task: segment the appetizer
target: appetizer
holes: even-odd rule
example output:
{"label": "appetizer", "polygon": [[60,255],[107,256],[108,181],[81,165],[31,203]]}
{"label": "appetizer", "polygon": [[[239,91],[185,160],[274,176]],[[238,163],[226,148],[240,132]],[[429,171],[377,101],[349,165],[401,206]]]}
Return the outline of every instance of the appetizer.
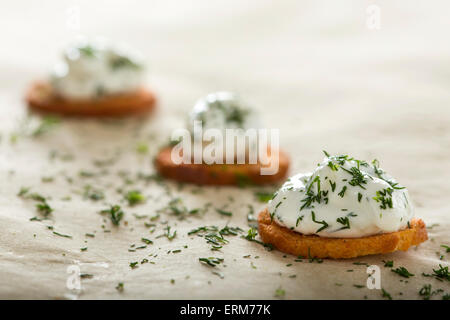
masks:
{"label": "appetizer", "polygon": [[[275,148],[273,144],[268,143],[264,145],[254,140],[248,140],[244,147],[233,140],[223,139],[219,148],[220,154],[218,161],[212,163],[204,158],[197,162],[191,160],[191,156],[187,156],[189,161],[177,162],[173,160],[174,146],[165,147],[160,151],[155,160],[156,168],[162,176],[182,182],[194,183],[201,185],[219,185],[266,184],[279,182],[285,179],[289,165],[289,159],[285,153]],[[244,130],[255,130],[259,128],[259,117],[255,110],[249,107],[234,94],[229,92],[216,92],[208,95],[197,102],[190,114],[188,126],[189,140],[193,145],[198,144],[203,148],[211,146],[211,140],[205,138],[205,134],[200,136],[195,133],[195,124],[201,124],[203,132],[211,131],[226,136],[230,130],[235,129],[243,138],[245,134]],[[253,162],[249,161],[251,153],[258,149],[264,149],[267,161],[263,161],[259,158]],[[276,163],[276,170],[269,174],[262,174],[265,168],[275,167]],[[186,152],[182,147],[181,154]],[[238,161],[238,159],[245,159],[245,161]]]}
{"label": "appetizer", "polygon": [[267,208],[260,213],[258,219],[260,236],[265,243],[269,243],[281,251],[299,256],[317,258],[350,258],[367,255],[387,253],[399,250],[405,251],[411,246],[420,244],[428,239],[425,223],[420,219],[414,218],[413,207],[407,189],[400,184],[379,167],[379,163],[375,160],[370,164],[364,161],[354,159],[346,155],[334,156],[325,153],[326,157],[312,173],[298,174],[288,179],[285,183],[274,195]]}
{"label": "appetizer", "polygon": [[154,108],[156,100],[154,95],[147,89],[143,85],[144,68],[142,64],[129,49],[117,48],[105,43],[90,43],[85,40],[69,47],[63,53],[63,60],[55,66],[49,80],[34,82],[25,97],[30,108],[37,111],[55,113],[63,115],[104,117],[123,116],[146,113]]}

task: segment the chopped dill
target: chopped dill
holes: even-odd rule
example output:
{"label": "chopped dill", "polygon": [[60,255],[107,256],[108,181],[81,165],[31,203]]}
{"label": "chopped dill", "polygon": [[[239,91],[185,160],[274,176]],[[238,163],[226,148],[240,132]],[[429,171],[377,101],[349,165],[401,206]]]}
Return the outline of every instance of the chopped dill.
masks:
{"label": "chopped dill", "polygon": [[322,228],[321,226],[317,231],[316,229],[316,233],[317,233],[325,229],[329,226],[327,222],[325,220],[319,221],[317,221],[315,215],[314,211],[311,212],[312,220],[312,221],[318,224],[322,224]]}
{"label": "chopped dill", "polygon": [[408,278],[413,276],[415,275],[411,273],[404,267],[399,267],[395,269],[391,269],[391,271],[398,274],[403,277]]}

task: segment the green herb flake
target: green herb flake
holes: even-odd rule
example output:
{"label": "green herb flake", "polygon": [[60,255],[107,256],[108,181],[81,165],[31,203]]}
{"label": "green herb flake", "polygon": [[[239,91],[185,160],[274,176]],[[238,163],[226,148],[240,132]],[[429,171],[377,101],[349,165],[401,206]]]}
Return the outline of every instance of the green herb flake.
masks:
{"label": "green herb flake", "polygon": [[415,275],[411,273],[404,267],[399,267],[395,269],[391,269],[391,271],[398,274],[403,277],[408,278],[413,276]]}

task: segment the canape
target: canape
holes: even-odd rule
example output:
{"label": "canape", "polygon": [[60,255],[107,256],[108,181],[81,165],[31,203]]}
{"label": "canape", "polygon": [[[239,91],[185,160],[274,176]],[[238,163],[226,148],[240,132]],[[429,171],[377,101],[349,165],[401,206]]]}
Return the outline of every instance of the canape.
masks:
{"label": "canape", "polygon": [[104,42],[88,42],[83,40],[67,48],[64,52],[62,61],[56,65],[48,80],[41,80],[33,83],[26,94],[26,100],[30,108],[35,111],[71,116],[116,117],[149,113],[155,106],[156,100],[155,95],[144,86],[144,66],[137,57],[138,55],[131,50],[113,46]]}
{"label": "canape", "polygon": [[[192,183],[202,185],[234,185],[251,184],[256,185],[277,183],[284,180],[287,174],[289,166],[289,159],[286,153],[278,149],[278,141],[262,139],[260,134],[266,134],[265,129],[261,129],[258,114],[234,94],[229,92],[216,92],[208,95],[197,102],[190,114],[188,126],[185,132],[190,134],[176,145],[165,147],[160,151],[155,160],[156,168],[162,176],[182,182]],[[196,147],[201,148],[200,157],[196,160]],[[234,137],[230,139],[228,134]],[[242,144],[237,141],[241,140]],[[178,162],[175,158],[179,158]]]}
{"label": "canape", "polygon": [[263,242],[271,244],[280,251],[298,256],[314,258],[351,258],[367,255],[388,253],[400,250],[405,251],[412,246],[420,244],[428,239],[425,223],[420,219],[414,217],[413,206],[407,189],[400,184],[379,167],[378,161],[374,161],[370,164],[364,161],[354,159],[346,155],[332,156],[326,155],[324,161],[311,173],[296,175],[288,179],[269,202],[268,207],[259,213],[259,233]]}

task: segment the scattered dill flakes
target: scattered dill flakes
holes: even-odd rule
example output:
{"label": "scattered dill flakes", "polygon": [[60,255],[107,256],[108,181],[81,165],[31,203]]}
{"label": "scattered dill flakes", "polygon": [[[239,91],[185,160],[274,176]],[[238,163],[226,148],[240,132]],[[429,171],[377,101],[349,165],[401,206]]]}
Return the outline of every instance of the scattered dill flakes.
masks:
{"label": "scattered dill flakes", "polygon": [[434,228],[435,227],[437,227],[441,225],[437,223],[435,223],[429,226],[426,226],[426,228],[430,230]]}
{"label": "scattered dill flakes", "polygon": [[249,227],[257,228],[258,224],[257,223],[257,219],[254,214],[255,212],[255,211],[252,205],[248,205],[249,212],[247,214],[247,223]]}
{"label": "scattered dill flakes", "polygon": [[265,203],[267,202],[273,198],[273,193],[262,191],[258,191],[254,193],[255,196],[259,202]]}
{"label": "scattered dill flakes", "polygon": [[361,289],[359,288],[364,288],[365,286],[364,285],[360,285],[354,284],[353,286],[356,288]]}
{"label": "scattered dill flakes", "polygon": [[206,213],[209,208],[210,204],[206,204],[203,208],[197,208],[190,210],[184,205],[182,199],[180,198],[174,198],[169,201],[169,202],[167,206],[157,211],[159,212],[163,212],[174,215],[178,217],[178,219],[182,220],[186,218],[187,215],[192,215],[202,213]]}
{"label": "scattered dill flakes", "polygon": [[261,241],[255,239],[257,234],[257,230],[253,228],[250,228],[248,231],[246,236],[240,236],[243,238],[249,241],[258,243],[259,244],[263,246],[269,251],[273,250],[273,245],[268,243],[265,243]]}
{"label": "scattered dill flakes", "polygon": [[105,198],[104,194],[101,190],[95,189],[90,185],[86,185],[84,188],[83,198],[88,199],[96,201],[101,200]]}
{"label": "scattered dill flakes", "polygon": [[127,203],[131,206],[133,206],[137,204],[145,202],[146,199],[144,195],[138,190],[130,190],[125,196],[125,200],[129,202]]}
{"label": "scattered dill flakes", "polygon": [[95,173],[88,171],[84,170],[80,170],[82,171],[79,171],[79,176],[84,178],[88,178],[96,176],[95,175]]}
{"label": "scattered dill flakes", "polygon": [[139,142],[136,146],[136,152],[140,154],[147,154],[149,152],[149,148],[147,143],[143,142]]}
{"label": "scattered dill flakes", "polygon": [[198,234],[197,235],[204,238],[208,244],[211,244],[211,250],[215,251],[221,249],[223,245],[228,243],[228,240],[225,239],[224,236],[235,236],[244,231],[240,227],[234,227],[226,226],[220,229],[216,226],[203,226],[192,230],[188,232],[188,235]]}
{"label": "scattered dill flakes", "polygon": [[59,233],[55,231],[53,231],[53,234],[57,235],[61,237],[70,238],[71,240],[72,236]]}
{"label": "scattered dill flakes", "polygon": [[17,195],[18,197],[22,197],[26,195],[26,193],[27,195],[30,189],[29,187],[21,187],[21,188],[18,193]]}
{"label": "scattered dill flakes", "polygon": [[236,182],[239,188],[244,188],[248,186],[251,186],[253,183],[249,176],[241,173],[236,173],[235,176]]}
{"label": "scattered dill flakes", "polygon": [[171,233],[171,228],[172,227],[168,226],[165,228],[166,232],[164,234],[164,236],[168,237],[166,238],[171,241],[172,240],[176,237],[177,232],[176,230]]}
{"label": "scattered dill flakes", "polygon": [[36,137],[40,136],[54,128],[56,125],[60,123],[60,119],[54,116],[45,116],[47,117],[43,117],[40,123],[37,128],[32,131],[31,134],[32,137]]}
{"label": "scattered dill flakes", "polygon": [[449,253],[450,251],[450,246],[445,245],[441,245],[442,248],[445,248],[447,253]]}
{"label": "scattered dill flakes", "polygon": [[110,215],[110,217],[111,221],[114,225],[119,226],[120,222],[122,219],[124,215],[124,213],[119,205],[113,205],[108,209],[102,210],[101,213],[106,213]]}
{"label": "scattered dill flakes", "polygon": [[139,219],[144,219],[148,217],[147,215],[139,215],[135,213],[133,213],[133,215],[136,219],[141,220]]}
{"label": "scattered dill flakes", "polygon": [[88,248],[86,247],[84,247],[79,249],[82,251],[87,251]]}
{"label": "scattered dill flakes", "polygon": [[381,289],[382,291],[382,296],[383,298],[387,298],[388,300],[392,300],[392,296],[383,288]]}
{"label": "scattered dill flakes", "polygon": [[286,293],[284,289],[282,289],[281,285],[280,287],[276,289],[274,296],[274,297],[279,298],[284,298]]}
{"label": "scattered dill flakes", "polygon": [[257,236],[257,230],[253,228],[250,228],[248,231],[246,236],[245,237],[246,239],[250,241],[254,241],[256,236]]}
{"label": "scattered dill flakes", "polygon": [[222,215],[227,216],[232,216],[232,212],[227,211],[217,208],[216,207],[216,212]]}
{"label": "scattered dill flakes", "polygon": [[33,193],[29,195],[29,198],[35,201],[41,202],[45,203],[46,202],[46,198],[40,194],[36,193]]}
{"label": "scattered dill flakes", "polygon": [[444,267],[440,264],[439,265],[439,269],[433,269],[433,273],[432,274],[428,274],[422,273],[423,276],[428,277],[433,277],[438,280],[441,281],[445,281],[443,280],[450,281],[450,275],[449,268],[448,266]]}
{"label": "scattered dill flakes", "polygon": [[224,279],[224,274],[222,272],[216,271],[214,271],[211,273],[218,276],[222,279]]}
{"label": "scattered dill flakes", "polygon": [[133,269],[137,267],[138,266],[138,262],[137,261],[135,262],[130,262],[129,266],[130,266],[131,269]]}
{"label": "scattered dill flakes", "polygon": [[42,215],[47,216],[52,212],[54,211],[54,209],[50,207],[46,201],[45,202],[36,204],[37,211],[42,214]]}
{"label": "scattered dill flakes", "polygon": [[218,231],[218,227],[214,226],[203,226],[195,229],[190,230],[188,233],[188,235],[190,235],[198,233],[207,232],[211,232]]}
{"label": "scattered dill flakes", "polygon": [[160,217],[160,215],[158,214],[156,214],[150,217],[150,221],[155,221],[159,219]]}
{"label": "scattered dill flakes", "polygon": [[391,269],[391,271],[398,274],[403,277],[408,278],[413,276],[415,275],[411,273],[404,267],[399,267],[395,269]]}
{"label": "scattered dill flakes", "polygon": [[47,203],[47,199],[43,196],[37,193],[29,193],[30,188],[24,187],[22,187],[18,193],[17,195],[22,198],[29,199],[31,199],[37,202],[38,202],[35,206],[38,212],[39,213],[46,217],[52,212],[55,210]]}
{"label": "scattered dill flakes", "polygon": [[241,228],[237,227],[232,227],[226,226],[218,231],[222,235],[234,235],[232,236],[239,235],[237,234],[243,232],[243,230]]}
{"label": "scattered dill flakes", "polygon": [[392,267],[394,266],[394,262],[391,260],[387,260],[389,261],[382,260],[383,264],[384,262],[384,267]]}
{"label": "scattered dill flakes", "polygon": [[148,245],[149,244],[153,244],[153,241],[149,239],[145,238],[141,238],[141,241]]}
{"label": "scattered dill flakes", "polygon": [[430,299],[432,296],[443,292],[443,290],[441,289],[439,289],[432,291],[432,287],[431,284],[426,284],[421,289],[420,288],[419,295],[423,297],[424,300],[430,300]]}

